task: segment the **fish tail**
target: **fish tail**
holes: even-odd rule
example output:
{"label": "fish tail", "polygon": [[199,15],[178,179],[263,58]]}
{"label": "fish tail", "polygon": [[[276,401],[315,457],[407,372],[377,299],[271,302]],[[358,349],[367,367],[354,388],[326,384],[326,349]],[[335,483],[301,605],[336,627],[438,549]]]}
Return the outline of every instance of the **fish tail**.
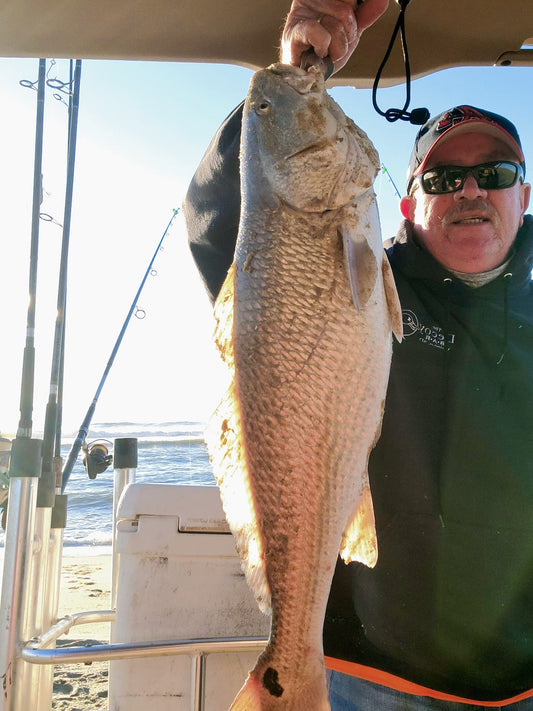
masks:
{"label": "fish tail", "polygon": [[264,708],[261,699],[261,691],[260,686],[254,677],[251,674],[244,685],[239,692],[232,705],[229,711],[259,711]]}
{"label": "fish tail", "polygon": [[253,670],[232,704],[230,711],[330,711],[327,686],[324,673],[320,672],[305,679],[299,679],[289,688],[285,689],[281,684],[276,671],[271,666],[260,672],[257,668]]}

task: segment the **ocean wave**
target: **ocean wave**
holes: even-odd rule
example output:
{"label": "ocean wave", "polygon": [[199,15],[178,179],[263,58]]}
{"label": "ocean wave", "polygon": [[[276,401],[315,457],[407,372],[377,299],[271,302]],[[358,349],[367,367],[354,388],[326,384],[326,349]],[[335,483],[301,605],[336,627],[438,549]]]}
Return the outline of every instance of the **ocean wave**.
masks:
{"label": "ocean wave", "polygon": [[[109,532],[100,531],[90,535],[80,536],[64,535],[63,547],[112,547],[112,534],[110,529]],[[0,549],[5,549],[5,535],[0,535]]]}
{"label": "ocean wave", "polygon": [[97,532],[92,535],[82,536],[75,536],[65,535],[63,542],[64,547],[77,547],[108,546],[112,546],[112,536],[111,531],[107,532],[100,531],[102,532]]}
{"label": "ocean wave", "polygon": [[[100,439],[112,442],[114,439],[128,437],[137,439],[139,447],[145,444],[173,444],[193,443],[204,444],[204,438],[205,422],[184,422],[144,423],[125,422],[117,423],[96,423],[90,427],[87,437],[88,442]],[[66,446],[71,445],[77,437],[78,431],[64,433],[62,437],[62,444]]]}

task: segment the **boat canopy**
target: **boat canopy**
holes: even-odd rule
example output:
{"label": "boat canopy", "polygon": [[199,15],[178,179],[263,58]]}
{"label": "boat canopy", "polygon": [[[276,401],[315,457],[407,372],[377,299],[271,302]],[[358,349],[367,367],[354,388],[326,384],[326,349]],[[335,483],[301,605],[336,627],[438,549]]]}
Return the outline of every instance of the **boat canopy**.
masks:
{"label": "boat canopy", "polygon": [[[259,69],[277,60],[280,29],[291,4],[288,0],[40,0],[3,0],[0,10],[0,56],[232,63]],[[452,66],[483,66],[499,64],[533,65],[533,10],[532,0],[508,0],[504,3],[481,0],[412,0],[406,11],[406,28],[412,76],[419,77]],[[343,70],[334,76],[331,82],[365,88],[371,87],[399,14],[399,3],[391,1],[386,15],[363,35],[359,48]],[[382,87],[404,82],[404,65],[400,46],[398,41],[381,79]]]}

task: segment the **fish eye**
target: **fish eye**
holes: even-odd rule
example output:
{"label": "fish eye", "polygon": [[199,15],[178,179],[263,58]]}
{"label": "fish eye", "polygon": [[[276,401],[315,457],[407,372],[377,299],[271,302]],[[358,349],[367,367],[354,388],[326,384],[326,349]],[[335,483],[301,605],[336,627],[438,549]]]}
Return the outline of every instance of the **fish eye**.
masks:
{"label": "fish eye", "polygon": [[261,101],[256,104],[255,109],[256,113],[261,114],[265,114],[269,112],[270,110],[271,105],[269,101],[265,99],[262,99]]}

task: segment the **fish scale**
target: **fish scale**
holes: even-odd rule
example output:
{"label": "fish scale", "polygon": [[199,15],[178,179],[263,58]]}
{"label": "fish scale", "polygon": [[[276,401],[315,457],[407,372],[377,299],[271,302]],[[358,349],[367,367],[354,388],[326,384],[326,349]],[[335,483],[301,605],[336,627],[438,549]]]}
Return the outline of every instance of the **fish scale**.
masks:
{"label": "fish scale", "polygon": [[322,644],[323,621],[337,555],[375,565],[376,547],[372,507],[366,470],[369,453],[379,433],[390,364],[392,327],[400,335],[400,311],[392,276],[383,253],[372,185],[379,163],[371,143],[325,92],[323,77],[317,70],[275,65],[254,75],[245,105],[241,150],[242,210],[235,258],[216,305],[216,343],[232,374],[232,384],[209,426],[206,439],[226,514],[249,582],[263,609],[272,609],[270,640],[232,706],[232,711],[320,711],[329,709]]}

